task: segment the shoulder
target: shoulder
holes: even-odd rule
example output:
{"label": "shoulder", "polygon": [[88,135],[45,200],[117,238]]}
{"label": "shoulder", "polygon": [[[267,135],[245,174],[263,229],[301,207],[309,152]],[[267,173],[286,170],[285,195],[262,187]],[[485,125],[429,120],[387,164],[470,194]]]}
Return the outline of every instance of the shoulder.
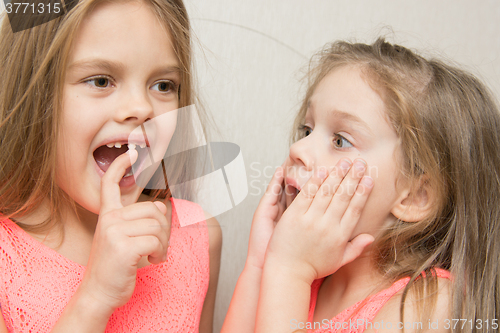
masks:
{"label": "shoulder", "polygon": [[0,248],[3,255],[8,254],[12,255],[18,251],[17,249],[20,244],[25,242],[28,236],[16,223],[9,219],[6,219],[0,216]]}
{"label": "shoulder", "polygon": [[174,225],[178,223],[182,227],[193,225],[201,222],[204,223],[206,219],[205,214],[201,206],[196,203],[187,200],[170,198],[171,199],[166,201],[171,203],[172,213],[172,222]]}
{"label": "shoulder", "polygon": [[222,231],[219,222],[210,214],[204,211],[204,215],[207,227],[209,240],[209,246],[210,256],[212,260],[212,254],[216,254],[220,257],[222,246]]}
{"label": "shoulder", "polygon": [[222,233],[221,228],[217,220],[208,213],[204,212],[206,224],[207,225],[209,241],[209,283],[205,297],[200,321],[199,330],[201,332],[212,332],[215,302],[220,268],[220,262],[222,243]]}
{"label": "shoulder", "polygon": [[425,317],[425,309],[428,308],[427,304],[422,308],[421,304],[422,297],[418,291],[414,288],[410,288],[406,297],[404,305],[404,319],[400,315],[400,307],[403,294],[402,290],[389,299],[372,321],[374,329],[378,325],[381,329],[383,324],[383,329],[380,330],[370,329],[365,330],[366,333],[378,332],[402,332],[403,327],[405,333],[411,333],[420,331],[438,333],[452,331],[446,328],[446,320],[449,320],[451,312],[451,281],[446,278],[438,278],[437,294],[434,309],[428,316],[423,318],[419,316],[419,308],[422,309]]}
{"label": "shoulder", "polygon": [[[179,199],[171,199],[171,204],[172,210],[175,211],[175,217],[172,222],[178,222],[181,227],[185,227],[202,222],[198,226],[202,228],[187,228],[186,230],[196,229],[208,236],[208,243],[210,254],[210,258],[212,261],[212,254],[218,254],[219,258],[222,246],[222,231],[219,223],[212,215],[204,211],[201,206],[196,203],[190,201]],[[206,230],[204,226],[204,225],[206,225]]]}

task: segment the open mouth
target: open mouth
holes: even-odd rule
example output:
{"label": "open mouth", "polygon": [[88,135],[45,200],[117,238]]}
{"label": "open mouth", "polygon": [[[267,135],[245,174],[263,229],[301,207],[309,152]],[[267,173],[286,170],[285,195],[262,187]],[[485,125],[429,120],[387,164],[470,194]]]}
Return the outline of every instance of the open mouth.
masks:
{"label": "open mouth", "polygon": [[138,157],[136,161],[132,167],[127,168],[126,172],[123,178],[133,175],[133,169],[137,172],[142,162],[148,154],[147,149],[148,145],[145,143],[134,143],[118,142],[114,142],[103,145],[97,148],[93,153],[94,158],[98,167],[105,173],[108,169],[112,162],[119,156],[125,153],[130,149],[136,149],[138,153]]}

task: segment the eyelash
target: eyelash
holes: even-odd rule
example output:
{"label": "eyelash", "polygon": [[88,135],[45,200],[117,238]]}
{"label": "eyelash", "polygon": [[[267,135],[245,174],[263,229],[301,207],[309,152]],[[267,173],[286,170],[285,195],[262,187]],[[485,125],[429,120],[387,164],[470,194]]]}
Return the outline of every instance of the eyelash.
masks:
{"label": "eyelash", "polygon": [[[99,89],[103,89],[108,87],[110,83],[111,79],[110,77],[106,76],[95,76],[84,80],[83,82],[89,84],[94,88]],[[96,85],[97,80],[101,80],[102,79],[107,80],[107,82],[106,86],[101,87]],[[94,84],[91,83],[94,82]]]}
{"label": "eyelash", "polygon": [[[111,84],[112,78],[107,76],[95,76],[84,80],[83,82],[91,85],[93,88],[98,89],[102,89],[107,88]],[[168,91],[162,91],[158,89],[153,89],[158,91],[163,94],[173,93],[177,93],[179,89],[179,84],[178,84],[171,80],[162,80],[155,82],[152,87],[154,87],[162,83],[167,83],[167,85],[170,85]],[[107,80],[107,82],[105,86],[100,86],[96,85],[98,79],[99,80],[103,80],[101,79]]]}
{"label": "eyelash", "polygon": [[[334,146],[339,149],[345,149],[353,147],[352,143],[344,137],[342,135],[338,134],[334,134],[335,136],[335,140],[333,141]],[[336,143],[339,139],[342,140],[343,140],[349,144],[351,146],[347,147],[338,147],[336,144]]]}
{"label": "eyelash", "polygon": [[[352,143],[343,136],[339,134],[335,133],[334,134],[335,139],[333,141],[334,146],[338,149],[343,149],[350,148],[354,145]],[[301,138],[303,138],[309,135],[313,130],[312,128],[306,125],[302,125],[299,128],[300,133],[301,131]],[[346,142],[351,146],[348,147],[340,147],[335,144],[339,139]],[[307,134],[305,133],[310,132]]]}
{"label": "eyelash", "polygon": [[153,87],[158,85],[162,83],[168,83],[166,84],[170,85],[170,89],[167,91],[163,91],[157,90],[160,92],[165,94],[168,93],[178,93],[179,87],[179,85],[173,81],[171,80],[160,80],[162,81],[157,81],[153,86]]}
{"label": "eyelash", "polygon": [[299,127],[299,131],[301,134],[301,138],[308,136],[310,133],[309,134],[305,134],[307,130],[308,131],[312,132],[312,129],[308,126],[304,125],[300,125]]}

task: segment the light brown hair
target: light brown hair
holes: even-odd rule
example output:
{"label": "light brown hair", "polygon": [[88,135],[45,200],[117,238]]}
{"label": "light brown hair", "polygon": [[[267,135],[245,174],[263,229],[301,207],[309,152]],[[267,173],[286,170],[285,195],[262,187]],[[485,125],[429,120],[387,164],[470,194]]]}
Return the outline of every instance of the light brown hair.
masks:
{"label": "light brown hair", "polygon": [[[300,139],[302,135],[298,129],[304,120],[309,100],[319,82],[335,68],[350,65],[361,67],[367,81],[385,100],[388,121],[398,134],[401,150],[400,179],[411,179],[415,188],[423,178],[434,193],[435,203],[433,211],[425,220],[413,223],[398,220],[376,240],[374,259],[382,274],[394,281],[407,275],[411,279],[404,292],[401,304],[401,320],[404,315],[404,302],[409,290],[413,290],[418,296],[417,310],[424,323],[433,311],[437,297],[437,280],[432,273],[433,268],[438,267],[450,270],[453,276],[451,306],[451,318],[478,319],[484,320],[497,318],[500,311],[500,286],[498,260],[500,253],[500,136],[500,114],[497,102],[487,88],[474,76],[462,70],[438,60],[428,60],[401,46],[391,44],[380,38],[371,45],[339,41],[327,46],[312,59],[308,79],[308,89],[296,120],[292,141]],[[455,328],[456,332],[476,332],[475,324]]]}
{"label": "light brown hair", "polygon": [[[57,220],[60,207],[65,202],[71,201],[55,183],[55,154],[61,108],[61,99],[67,60],[76,33],[81,23],[92,11],[96,6],[110,0],[82,0],[65,15],[41,25],[13,34],[5,15],[0,33],[0,75],[5,83],[0,86],[0,212],[4,217],[19,216],[33,212],[45,199],[50,203],[51,215],[50,221],[45,221],[34,227],[23,225],[27,230],[41,230]],[[181,78],[178,97],[179,101],[179,108],[193,104],[195,100],[193,90],[190,27],[186,9],[182,0],[137,0],[146,3],[172,37],[174,51],[177,56],[181,70]],[[184,145],[191,147],[197,138],[190,135],[191,121],[186,113],[181,112],[178,116],[177,131],[183,132],[182,139],[174,137],[170,145]],[[193,171],[188,167],[168,171],[168,175],[177,182],[191,179]],[[169,189],[152,191],[151,196],[169,198]],[[180,156],[176,165],[189,166],[187,159],[193,157],[186,154]],[[202,121],[205,115],[199,114]]]}

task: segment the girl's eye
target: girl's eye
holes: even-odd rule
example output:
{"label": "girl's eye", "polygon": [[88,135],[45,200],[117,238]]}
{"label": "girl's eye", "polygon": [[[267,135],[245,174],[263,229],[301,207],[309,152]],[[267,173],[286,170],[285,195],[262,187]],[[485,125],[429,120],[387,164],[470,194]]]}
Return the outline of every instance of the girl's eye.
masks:
{"label": "girl's eye", "polygon": [[108,78],[104,77],[97,77],[84,81],[98,88],[105,88],[109,86],[110,85],[110,81]]}
{"label": "girl's eye", "polygon": [[308,127],[310,126],[302,125],[299,129],[303,135],[303,137],[305,137],[311,134],[312,132],[312,128]]}
{"label": "girl's eye", "polygon": [[336,134],[334,138],[334,139],[333,143],[336,148],[349,148],[354,146],[345,138],[342,135]]}
{"label": "girl's eye", "polygon": [[167,80],[165,81],[161,81],[154,84],[152,88],[155,90],[158,90],[159,92],[166,93],[173,92],[177,92],[178,88],[178,87],[173,81]]}

